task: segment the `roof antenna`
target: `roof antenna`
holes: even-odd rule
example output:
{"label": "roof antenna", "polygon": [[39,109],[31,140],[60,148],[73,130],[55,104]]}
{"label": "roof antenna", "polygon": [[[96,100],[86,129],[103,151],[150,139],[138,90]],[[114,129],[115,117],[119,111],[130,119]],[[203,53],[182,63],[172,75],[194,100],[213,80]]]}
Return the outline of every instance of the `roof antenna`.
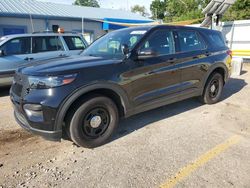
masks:
{"label": "roof antenna", "polygon": [[27,8],[28,6],[28,12],[29,14],[31,27],[32,33],[34,32],[34,28],[32,16],[31,11],[31,7],[27,4],[25,3],[27,2],[24,0],[21,2],[24,3]]}

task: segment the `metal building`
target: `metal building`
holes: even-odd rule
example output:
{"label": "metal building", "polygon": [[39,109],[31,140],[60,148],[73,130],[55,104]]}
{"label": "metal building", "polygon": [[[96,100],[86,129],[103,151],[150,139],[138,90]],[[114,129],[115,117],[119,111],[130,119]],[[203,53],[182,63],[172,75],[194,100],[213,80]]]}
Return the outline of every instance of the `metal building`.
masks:
{"label": "metal building", "polygon": [[0,0],[0,36],[11,34],[25,33],[29,33],[35,31],[40,31],[51,30],[61,26],[66,31],[73,31],[82,33],[83,30],[86,40],[90,42],[104,34],[109,30],[111,30],[123,27],[120,23],[132,24],[141,23],[148,23],[153,21],[149,19],[128,11],[98,8],[77,6],[73,5],[68,5],[44,2],[40,2],[35,0]]}

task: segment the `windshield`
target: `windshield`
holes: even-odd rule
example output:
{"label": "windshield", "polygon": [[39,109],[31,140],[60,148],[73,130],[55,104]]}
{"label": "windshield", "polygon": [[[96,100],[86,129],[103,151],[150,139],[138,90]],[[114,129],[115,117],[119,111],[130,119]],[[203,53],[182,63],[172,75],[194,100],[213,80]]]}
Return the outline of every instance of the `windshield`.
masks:
{"label": "windshield", "polygon": [[92,56],[94,56],[108,58],[120,59],[124,57],[124,55],[122,51],[122,45],[127,45],[130,51],[133,48],[144,35],[147,31],[148,30],[140,30],[136,29],[132,30],[133,29],[127,29],[129,30],[124,30],[116,31],[109,33],[97,40],[86,49],[83,53],[83,55]]}

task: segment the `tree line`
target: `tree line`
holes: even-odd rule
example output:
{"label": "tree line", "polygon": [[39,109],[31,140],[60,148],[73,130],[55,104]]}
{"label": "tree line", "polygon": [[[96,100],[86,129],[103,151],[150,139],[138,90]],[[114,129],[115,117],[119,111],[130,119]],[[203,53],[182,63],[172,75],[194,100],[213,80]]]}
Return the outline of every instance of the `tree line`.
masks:
{"label": "tree line", "polygon": [[[204,18],[202,11],[208,4],[212,0],[153,0],[150,6],[150,10],[151,14],[149,13],[143,5],[135,5],[131,7],[131,12],[137,13],[143,16],[147,17],[152,16],[150,18],[157,20],[162,20],[165,22],[174,22]],[[228,21],[246,19],[250,19],[250,0],[237,0],[233,6],[227,11],[223,17],[223,21]],[[98,0],[75,0],[75,5],[87,6],[94,7],[100,7]]]}

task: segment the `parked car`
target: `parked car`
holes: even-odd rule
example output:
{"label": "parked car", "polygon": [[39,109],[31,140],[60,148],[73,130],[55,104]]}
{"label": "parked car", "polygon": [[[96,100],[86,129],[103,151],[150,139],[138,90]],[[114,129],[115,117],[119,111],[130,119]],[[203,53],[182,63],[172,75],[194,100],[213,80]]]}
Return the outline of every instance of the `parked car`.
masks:
{"label": "parked car", "polygon": [[42,61],[37,65],[19,69],[15,75],[14,82],[11,88],[10,94],[15,110],[15,116],[18,123],[27,130],[51,140],[59,141],[67,136],[79,146],[88,147],[97,147],[107,142],[118,126],[118,122],[121,117],[127,117],[145,111],[192,97],[199,97],[203,103],[213,104],[219,101],[223,87],[230,74],[231,64],[231,52],[226,45],[220,32],[201,28],[162,25],[145,27],[127,28],[109,33],[97,40],[86,49],[81,56],[73,57],[63,57],[55,59],[46,65],[47,61]]}
{"label": "parked car", "polygon": [[11,85],[13,77],[15,70],[19,67],[25,66],[31,62],[47,58],[52,58],[60,56],[71,55],[79,54],[79,52],[85,49],[88,43],[80,35],[71,33],[64,34],[54,33],[35,33],[33,34],[26,34],[10,35],[0,38],[0,86]]}

